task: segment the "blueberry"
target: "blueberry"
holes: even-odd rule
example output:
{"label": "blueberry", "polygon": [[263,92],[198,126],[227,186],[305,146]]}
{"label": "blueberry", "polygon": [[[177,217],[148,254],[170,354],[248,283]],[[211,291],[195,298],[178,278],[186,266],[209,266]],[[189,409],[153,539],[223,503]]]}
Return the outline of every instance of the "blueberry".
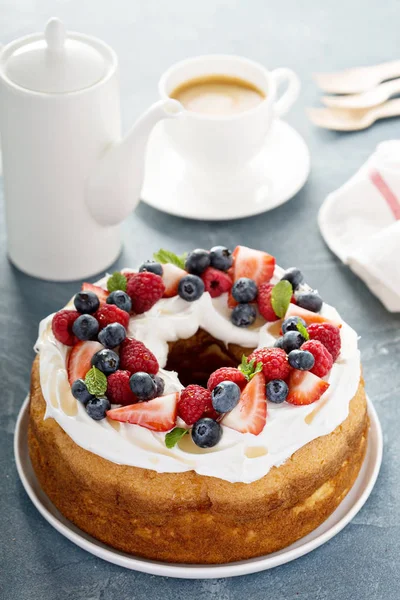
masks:
{"label": "blueberry", "polygon": [[139,272],[151,272],[160,276],[164,275],[163,274],[163,269],[161,264],[155,261],[150,260],[146,260],[141,266],[140,265]]}
{"label": "blueberry", "polygon": [[209,448],[214,446],[220,441],[222,434],[222,428],[219,423],[210,418],[202,418],[193,424],[191,435],[193,442],[198,446],[202,448]]}
{"label": "blueberry", "polygon": [[98,339],[101,344],[107,348],[114,348],[122,343],[126,336],[126,331],[124,327],[119,323],[115,322],[106,326],[104,329],[102,329],[98,335]]}
{"label": "blueberry", "polygon": [[231,316],[231,320],[234,325],[238,327],[246,327],[252,324],[255,320],[257,315],[256,310],[253,305],[249,304],[241,303],[236,306],[233,310]]}
{"label": "blueberry", "polygon": [[274,346],[275,348],[279,348],[283,349],[283,337],[280,337],[275,341]]}
{"label": "blueberry", "polygon": [[99,324],[95,317],[89,314],[82,314],[73,322],[72,330],[75,336],[80,340],[84,341],[91,340],[95,339],[99,330]]}
{"label": "blueberry", "polygon": [[195,275],[187,275],[180,280],[178,286],[178,293],[181,298],[189,302],[195,301],[201,297],[205,289],[203,280],[199,277]]}
{"label": "blueberry", "polygon": [[289,391],[288,386],[285,381],[279,379],[275,379],[268,382],[266,386],[266,394],[268,400],[274,403],[281,403],[285,401]]}
{"label": "blueberry", "polygon": [[309,292],[299,293],[296,297],[296,301],[298,305],[302,308],[309,310],[313,312],[318,312],[321,310],[323,302],[319,294],[315,291],[311,291]]}
{"label": "blueberry", "polygon": [[87,414],[94,420],[103,420],[106,416],[106,411],[110,410],[111,406],[110,401],[105,397],[99,397],[101,398],[94,397],[87,402],[86,407]]}
{"label": "blueberry", "polygon": [[294,368],[299,370],[303,370],[307,371],[313,368],[315,361],[313,354],[308,351],[304,350],[300,350],[296,349],[291,351],[288,355],[288,361],[290,365]]}
{"label": "blueberry", "polygon": [[214,408],[217,412],[222,413],[228,412],[234,408],[238,404],[240,397],[241,392],[239,386],[235,383],[231,381],[223,381],[214,388],[212,392],[212,403]]}
{"label": "blueberry", "polygon": [[214,246],[210,251],[210,262],[211,266],[219,270],[223,271],[227,271],[231,267],[233,263],[233,259],[231,251],[227,248],[223,246]]}
{"label": "blueberry", "polygon": [[282,326],[282,331],[284,335],[287,331],[298,331],[297,326],[298,323],[300,323],[305,327],[306,327],[306,323],[301,317],[295,316],[291,316],[293,317],[289,317],[283,321]]}
{"label": "blueberry", "polygon": [[305,339],[300,332],[296,331],[289,331],[285,333],[282,339],[282,347],[288,355],[292,350],[298,349],[305,341]]}
{"label": "blueberry", "polygon": [[163,379],[160,376],[156,375],[151,375],[152,378],[156,386],[156,397],[162,396],[164,392],[165,387],[165,383]]}
{"label": "blueberry", "polygon": [[97,296],[94,292],[90,291],[81,291],[76,294],[74,300],[74,304],[77,311],[83,314],[90,314],[96,312],[100,306],[100,302]]}
{"label": "blueberry", "polygon": [[137,397],[140,401],[150,400],[156,397],[157,393],[157,386],[152,376],[147,373],[143,372],[137,372],[131,376],[129,381],[131,390]]}
{"label": "blueberry", "polygon": [[128,294],[121,290],[117,290],[110,293],[106,301],[109,304],[115,305],[122,310],[129,313],[132,308],[132,303],[131,299]]}
{"label": "blueberry", "polygon": [[257,285],[252,279],[245,277],[240,277],[234,284],[232,288],[232,295],[237,302],[249,302],[253,301],[257,297],[258,291]]}
{"label": "blueberry", "polygon": [[296,290],[303,281],[304,279],[303,275],[300,270],[294,267],[287,269],[281,279],[289,281],[292,284],[293,290]]}
{"label": "blueberry", "polygon": [[84,405],[91,399],[95,397],[88,392],[85,382],[81,379],[78,379],[72,384],[71,389],[72,395]]}
{"label": "blueberry", "polygon": [[119,366],[119,357],[113,350],[107,349],[102,349],[93,355],[91,361],[91,365],[94,366],[107,375],[113,373],[118,370]]}
{"label": "blueberry", "polygon": [[210,253],[203,249],[196,249],[191,252],[188,255],[185,262],[185,270],[192,274],[199,275],[203,273],[206,268],[210,266]]}

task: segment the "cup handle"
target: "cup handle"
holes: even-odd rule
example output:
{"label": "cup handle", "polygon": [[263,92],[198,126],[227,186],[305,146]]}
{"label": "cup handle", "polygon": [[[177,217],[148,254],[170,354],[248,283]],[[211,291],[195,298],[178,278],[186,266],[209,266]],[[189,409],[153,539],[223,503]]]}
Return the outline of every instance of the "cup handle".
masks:
{"label": "cup handle", "polygon": [[272,71],[271,75],[275,81],[276,87],[278,88],[280,84],[287,82],[287,88],[284,92],[281,97],[276,100],[273,107],[274,113],[277,117],[286,114],[292,105],[297,100],[300,90],[300,81],[295,72],[287,68],[279,68]]}

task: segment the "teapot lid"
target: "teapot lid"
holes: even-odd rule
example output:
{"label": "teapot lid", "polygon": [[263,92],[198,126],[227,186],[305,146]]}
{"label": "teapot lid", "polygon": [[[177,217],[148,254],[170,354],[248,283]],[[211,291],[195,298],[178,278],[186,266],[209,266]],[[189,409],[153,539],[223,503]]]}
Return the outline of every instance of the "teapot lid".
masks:
{"label": "teapot lid", "polygon": [[73,34],[67,36],[64,24],[59,19],[53,18],[48,21],[45,30],[44,35],[30,36],[23,41],[26,43],[18,44],[7,58],[4,68],[4,72],[11,81],[21,87],[37,92],[59,94],[73,92],[87,88],[95,84],[104,77],[109,67],[107,59],[92,42],[91,38]]}

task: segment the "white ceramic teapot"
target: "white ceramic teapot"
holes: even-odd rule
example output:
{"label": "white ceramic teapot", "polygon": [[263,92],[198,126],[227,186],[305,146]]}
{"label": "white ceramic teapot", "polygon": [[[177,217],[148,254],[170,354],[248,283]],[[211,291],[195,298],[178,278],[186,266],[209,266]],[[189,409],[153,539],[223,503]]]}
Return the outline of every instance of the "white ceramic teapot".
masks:
{"label": "white ceramic teapot", "polygon": [[9,257],[14,264],[29,275],[51,280],[68,280],[84,278],[106,269],[119,255],[121,241],[118,225],[138,203],[142,183],[147,137],[158,120],[179,115],[182,106],[170,98],[156,103],[143,114],[123,139],[120,128],[120,105],[117,56],[111,48],[98,39],[77,33],[66,33],[63,24],[57,19],[50,19],[43,34],[34,34],[10,43],[0,50],[0,124]]}

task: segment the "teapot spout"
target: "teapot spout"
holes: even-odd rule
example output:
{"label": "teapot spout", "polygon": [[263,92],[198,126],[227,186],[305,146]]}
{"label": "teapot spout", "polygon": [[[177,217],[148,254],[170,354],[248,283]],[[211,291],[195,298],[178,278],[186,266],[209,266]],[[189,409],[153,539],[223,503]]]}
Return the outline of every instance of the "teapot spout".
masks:
{"label": "teapot spout", "polygon": [[135,207],[138,203],[144,175],[144,164],[148,137],[156,123],[163,119],[176,117],[182,114],[184,109],[178,101],[171,99],[158,101],[141,115],[123,139],[110,147],[99,159],[89,177],[86,190],[86,200],[91,216],[100,224],[106,226],[114,226],[123,221]]}

